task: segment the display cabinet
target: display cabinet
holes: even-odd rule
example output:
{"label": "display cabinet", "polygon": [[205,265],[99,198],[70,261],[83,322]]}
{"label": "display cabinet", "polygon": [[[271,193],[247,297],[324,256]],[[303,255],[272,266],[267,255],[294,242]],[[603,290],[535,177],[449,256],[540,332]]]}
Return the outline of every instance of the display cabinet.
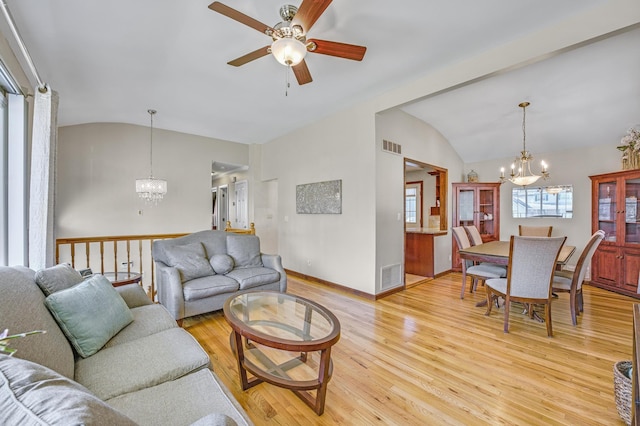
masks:
{"label": "display cabinet", "polygon": [[[474,183],[452,183],[453,210],[452,221],[452,226],[468,226],[475,225],[478,229],[484,242],[496,240],[499,240],[500,220],[500,182],[485,183],[481,182]],[[457,244],[452,235],[452,269],[455,271],[461,271],[460,261]]]}
{"label": "display cabinet", "polygon": [[640,170],[627,170],[612,173],[590,176],[592,183],[592,233],[600,229],[605,232],[605,237],[593,257],[591,269],[591,284],[634,297],[640,297],[638,292],[640,265],[640,206],[638,202],[640,195]]}

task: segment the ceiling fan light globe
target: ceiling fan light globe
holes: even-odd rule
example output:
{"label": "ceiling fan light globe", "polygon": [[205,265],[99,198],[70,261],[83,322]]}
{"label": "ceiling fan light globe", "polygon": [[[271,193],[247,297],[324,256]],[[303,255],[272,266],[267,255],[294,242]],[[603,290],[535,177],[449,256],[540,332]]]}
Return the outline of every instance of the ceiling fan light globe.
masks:
{"label": "ceiling fan light globe", "polygon": [[294,66],[299,64],[305,57],[307,50],[304,44],[296,39],[292,38],[281,38],[274,41],[271,46],[271,52],[278,62],[286,66]]}

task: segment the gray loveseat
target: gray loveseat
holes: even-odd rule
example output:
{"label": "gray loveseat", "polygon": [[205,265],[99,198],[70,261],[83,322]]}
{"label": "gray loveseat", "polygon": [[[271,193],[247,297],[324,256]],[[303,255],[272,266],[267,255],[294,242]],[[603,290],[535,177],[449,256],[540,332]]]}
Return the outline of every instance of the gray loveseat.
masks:
{"label": "gray loveseat", "polygon": [[0,330],[8,329],[11,334],[45,329],[46,334],[33,335],[11,341],[11,347],[17,350],[14,356],[0,355],[0,423],[26,425],[128,425],[137,424],[160,425],[251,425],[249,418],[211,369],[209,356],[189,333],[179,327],[165,308],[150,301],[141,287],[135,284],[114,288],[101,274],[85,280],[67,265],[59,265],[37,273],[24,267],[0,267]]}
{"label": "gray loveseat", "polygon": [[260,240],[256,235],[238,234],[214,230],[205,230],[174,239],[154,241],[152,251],[156,267],[156,284],[158,300],[179,322],[184,318],[221,309],[228,297],[239,292],[265,290],[286,292],[287,278],[279,255],[264,254],[260,252]]}

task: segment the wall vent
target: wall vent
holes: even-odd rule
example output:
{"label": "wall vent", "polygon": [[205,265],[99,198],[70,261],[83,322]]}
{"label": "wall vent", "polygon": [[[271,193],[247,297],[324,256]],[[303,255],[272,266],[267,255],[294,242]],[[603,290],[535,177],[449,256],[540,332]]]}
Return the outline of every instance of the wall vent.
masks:
{"label": "wall vent", "polygon": [[393,264],[381,268],[381,290],[383,290],[395,287],[402,285],[402,268],[401,264]]}
{"label": "wall vent", "polygon": [[401,145],[387,140],[383,140],[383,151],[386,151],[392,153],[398,154],[402,154],[401,147]]}

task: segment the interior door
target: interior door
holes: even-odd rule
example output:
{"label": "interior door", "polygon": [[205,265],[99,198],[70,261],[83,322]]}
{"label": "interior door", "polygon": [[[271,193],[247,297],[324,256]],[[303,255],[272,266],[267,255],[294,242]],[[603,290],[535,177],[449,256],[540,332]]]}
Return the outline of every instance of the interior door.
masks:
{"label": "interior door", "polygon": [[233,227],[244,229],[248,229],[249,225],[248,220],[248,182],[245,180],[236,182],[235,187],[236,219],[236,223]]}

